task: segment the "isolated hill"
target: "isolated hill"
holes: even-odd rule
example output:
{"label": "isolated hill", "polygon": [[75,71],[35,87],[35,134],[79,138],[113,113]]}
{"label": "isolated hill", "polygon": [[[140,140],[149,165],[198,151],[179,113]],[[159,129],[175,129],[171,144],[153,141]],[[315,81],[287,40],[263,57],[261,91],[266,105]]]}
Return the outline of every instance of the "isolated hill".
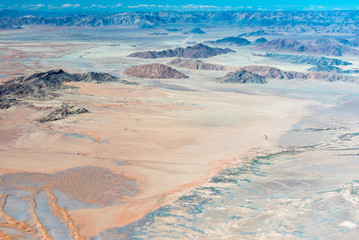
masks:
{"label": "isolated hill", "polygon": [[163,64],[154,63],[132,67],[128,69],[126,69],[124,73],[131,76],[141,78],[145,78],[164,79],[172,79],[170,78],[178,79],[183,78],[187,78],[189,77],[185,75],[170,67]]}
{"label": "isolated hill", "polygon": [[179,59],[175,59],[168,63],[170,65],[183,68],[201,70],[224,70],[225,68],[224,66],[206,63],[200,60],[184,59],[177,58]]}
{"label": "isolated hill", "polygon": [[205,32],[199,28],[195,28],[187,32],[184,33],[186,34],[205,34]]}
{"label": "isolated hill", "polygon": [[237,71],[228,73],[225,77],[221,78],[221,81],[228,83],[251,83],[262,84],[267,83],[267,82],[264,77],[254,73],[246,71],[247,70],[241,70]]}
{"label": "isolated hill", "polygon": [[123,83],[130,83],[125,81],[106,73],[100,73],[92,72],[81,74],[76,73],[72,74],[66,72],[61,69],[38,73],[27,76],[23,76],[15,78],[11,80],[7,81],[0,85],[0,108],[8,108],[20,102],[25,98],[29,97],[42,98],[52,97],[57,96],[56,91],[62,89],[69,88],[62,83],[66,82],[92,82],[99,83],[108,82],[119,81]]}
{"label": "isolated hill", "polygon": [[172,57],[195,58],[207,58],[231,52],[235,52],[234,51],[228,48],[223,49],[221,48],[213,48],[203,44],[198,44],[193,46],[189,46],[185,48],[181,48],[171,49],[160,51],[154,51],[136,52],[129,55],[128,57],[149,58],[149,59],[164,58]]}
{"label": "isolated hill", "polygon": [[259,38],[254,41],[253,44],[257,44],[269,42],[268,41],[266,38],[262,37],[263,38]]}
{"label": "isolated hill", "polygon": [[219,39],[215,41],[211,41],[208,43],[221,45],[234,46],[243,46],[250,45],[251,43],[251,42],[244,38],[238,37],[228,37],[220,39]]}
{"label": "isolated hill", "polygon": [[312,54],[316,54],[337,56],[341,56],[344,54],[350,54],[354,55],[359,54],[359,51],[343,44],[333,39],[319,39],[314,42],[314,44],[300,42],[296,40],[290,39],[276,39],[257,45],[256,47],[257,49],[273,51],[294,52]]}

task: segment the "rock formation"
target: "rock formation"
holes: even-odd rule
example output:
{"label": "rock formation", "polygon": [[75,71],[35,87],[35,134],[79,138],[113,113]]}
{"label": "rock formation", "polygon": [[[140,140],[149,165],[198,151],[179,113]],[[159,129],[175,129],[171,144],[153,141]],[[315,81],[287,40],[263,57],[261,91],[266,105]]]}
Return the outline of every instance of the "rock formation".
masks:
{"label": "rock formation", "polygon": [[256,44],[254,45],[267,42],[269,41],[265,38],[264,37],[256,39],[253,43],[254,44]]}
{"label": "rock formation", "polygon": [[240,69],[241,70],[246,70],[259,75],[267,79],[285,79],[289,80],[294,79],[299,79],[322,80],[331,82],[338,81],[344,81],[351,82],[358,81],[358,78],[353,76],[341,74],[337,74],[336,72],[313,72],[307,73],[292,71],[284,71],[280,69],[274,67],[266,66],[247,66]]}
{"label": "rock formation", "polygon": [[124,73],[131,76],[141,78],[145,78],[164,79],[168,79],[172,78],[177,79],[183,78],[187,78],[189,77],[168,66],[161,64],[155,63],[151,63],[153,64],[149,64],[132,67],[128,69],[126,69]]}
{"label": "rock formation", "polygon": [[203,70],[225,70],[225,68],[224,66],[206,63],[200,60],[185,59],[181,59],[180,58],[173,60],[170,62],[168,64],[173,66],[190,69]]}
{"label": "rock formation", "polygon": [[59,120],[63,119],[71,115],[75,115],[85,113],[89,112],[88,111],[87,109],[80,107],[71,106],[66,104],[61,104],[63,105],[59,108],[53,111],[48,115],[44,117],[35,120],[41,123]]}
{"label": "rock formation", "polygon": [[267,66],[244,66],[246,67],[242,67],[241,70],[245,70],[259,75],[265,78],[274,79],[293,79],[293,74],[290,72],[285,72],[278,68]]}
{"label": "rock formation", "polygon": [[238,35],[238,37],[242,37],[257,36],[271,35],[275,35],[273,33],[269,33],[263,30],[259,30],[259,31],[250,32],[246,33],[241,33],[243,34]]}
{"label": "rock formation", "polygon": [[162,58],[174,57],[193,58],[207,58],[231,52],[235,52],[234,51],[228,48],[224,49],[220,48],[213,48],[203,44],[198,44],[193,46],[189,46],[186,48],[181,48],[171,49],[160,51],[154,51],[136,52],[129,55],[128,57],[132,57],[145,58],[151,59]]}
{"label": "rock formation", "polygon": [[251,43],[251,42],[244,38],[238,37],[228,37],[220,39],[219,39],[215,41],[210,41],[209,43],[213,44],[217,44],[231,46],[243,46],[250,45]]}
{"label": "rock formation", "polygon": [[295,52],[311,54],[316,54],[337,56],[341,56],[344,54],[352,54],[354,55],[359,54],[359,51],[341,43],[333,39],[323,38],[325,39],[319,39],[314,42],[314,44],[300,42],[296,40],[290,39],[277,39],[273,40],[260,44],[256,45],[257,49],[273,51]]}
{"label": "rock formation", "polygon": [[289,62],[295,64],[301,64],[316,65],[341,66],[345,66],[352,65],[352,63],[333,58],[321,57],[302,55],[288,55],[278,54],[268,53],[266,54],[253,54],[256,56],[266,57],[271,59],[285,62]]}
{"label": "rock formation", "polygon": [[238,70],[240,71],[232,72],[228,73],[226,76],[221,79],[223,82],[230,83],[251,83],[262,84],[267,83],[267,82],[264,77],[261,76],[257,74],[243,70]]}
{"label": "rock formation", "polygon": [[52,97],[56,97],[57,95],[56,91],[66,88],[69,88],[62,84],[65,82],[89,82],[100,83],[117,81],[130,84],[132,83],[125,81],[106,73],[98,73],[92,72],[81,74],[70,74],[60,69],[58,70],[53,70],[45,72],[38,73],[28,76],[24,76],[18,77],[3,83],[0,87],[0,108],[8,108],[18,103],[23,99],[27,97],[44,98]]}

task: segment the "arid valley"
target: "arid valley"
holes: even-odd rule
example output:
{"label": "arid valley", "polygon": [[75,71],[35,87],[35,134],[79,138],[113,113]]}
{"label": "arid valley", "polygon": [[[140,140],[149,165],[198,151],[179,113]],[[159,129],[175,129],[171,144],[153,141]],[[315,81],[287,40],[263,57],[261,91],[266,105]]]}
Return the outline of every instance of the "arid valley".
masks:
{"label": "arid valley", "polygon": [[[318,26],[309,24],[311,17],[304,14],[303,20],[292,28],[274,23],[265,27],[244,23],[238,26],[218,24],[215,15],[210,22],[195,16],[180,16],[171,23],[151,22],[145,13],[133,16],[129,12],[125,19],[137,18],[131,23],[116,22],[106,25],[77,24],[79,16],[62,25],[32,16],[3,18],[0,33],[0,239],[264,239],[357,239],[359,235],[359,112],[359,44],[356,26]],[[250,12],[248,19],[268,18]],[[334,18],[346,12],[327,13]]]}

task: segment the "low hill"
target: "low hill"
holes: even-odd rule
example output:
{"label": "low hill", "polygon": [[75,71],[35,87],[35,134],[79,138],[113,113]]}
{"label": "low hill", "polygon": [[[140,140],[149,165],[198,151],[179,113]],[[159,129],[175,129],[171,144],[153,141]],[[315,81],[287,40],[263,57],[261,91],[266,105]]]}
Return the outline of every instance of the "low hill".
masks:
{"label": "low hill", "polygon": [[129,55],[128,57],[132,57],[152,59],[161,58],[177,57],[190,58],[207,58],[231,52],[235,52],[234,51],[228,48],[223,49],[221,48],[213,48],[203,44],[198,44],[193,46],[189,46],[185,48],[179,48],[171,49],[160,51],[154,51],[136,52]]}
{"label": "low hill", "polygon": [[128,69],[126,69],[124,73],[131,76],[141,78],[145,78],[164,79],[168,79],[172,78],[177,79],[183,78],[187,78],[189,77],[185,75],[170,67],[163,64],[154,63],[132,67]]}

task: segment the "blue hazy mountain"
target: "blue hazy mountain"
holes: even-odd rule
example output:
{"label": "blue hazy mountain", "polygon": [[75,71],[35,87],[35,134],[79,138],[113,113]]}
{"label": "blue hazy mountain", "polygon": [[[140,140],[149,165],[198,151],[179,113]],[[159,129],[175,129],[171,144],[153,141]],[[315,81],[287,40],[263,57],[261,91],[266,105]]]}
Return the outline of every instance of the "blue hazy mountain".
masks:
{"label": "blue hazy mountain", "polygon": [[263,30],[278,31],[292,33],[301,33],[305,32],[320,33],[336,33],[359,34],[359,25],[351,24],[357,21],[358,11],[254,11],[243,10],[239,11],[219,11],[209,12],[201,11],[191,12],[185,11],[137,12],[123,12],[119,13],[111,12],[84,12],[79,10],[74,12],[60,13],[56,13],[39,11],[21,11],[23,12],[4,10],[0,10],[0,29],[20,28],[24,25],[38,25],[71,26],[102,26],[111,25],[134,26],[151,26],[151,28],[172,26],[170,24],[191,24],[197,27],[202,25],[206,26],[239,27],[259,28]]}

